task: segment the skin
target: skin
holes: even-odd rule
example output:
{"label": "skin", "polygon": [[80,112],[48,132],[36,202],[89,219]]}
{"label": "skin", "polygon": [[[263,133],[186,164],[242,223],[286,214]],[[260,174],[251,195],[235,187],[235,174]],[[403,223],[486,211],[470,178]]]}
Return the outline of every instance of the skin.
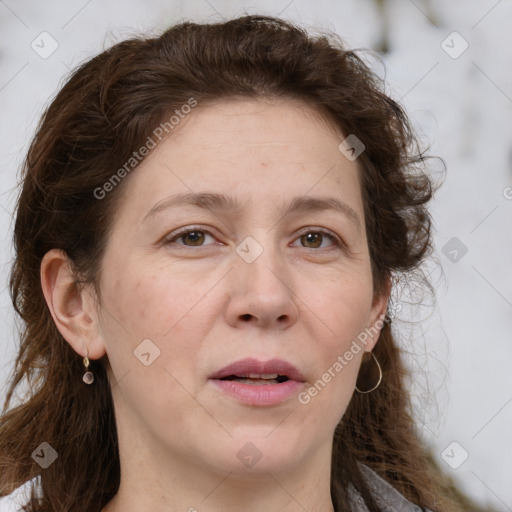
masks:
{"label": "skin", "polygon": [[[363,351],[359,353],[305,406],[295,396],[277,405],[263,407],[243,404],[217,390],[207,378],[215,371],[243,357],[286,359],[300,369],[306,378],[305,391],[319,379],[364,329],[372,326],[386,313],[387,295],[374,297],[357,162],[348,160],[337,147],[346,136],[307,105],[291,101],[231,100],[197,107],[173,134],[154,150],[128,178],[101,266],[100,298],[88,287],[78,291],[64,253],[52,249],[42,261],[41,272],[44,293],[57,327],[78,354],[96,359],[108,354],[120,448],[121,482],[119,492],[103,511],[254,511],[333,511],[330,493],[330,467],[333,433],[352,396]],[[241,210],[236,212],[187,205],[161,211],[143,220],[155,205],[173,194],[192,192],[228,193],[240,202]],[[286,209],[294,197],[335,197],[347,203],[359,217],[359,225],[343,212],[332,210],[286,213]],[[146,367],[133,353],[145,338],[159,348],[159,356]],[[264,251],[250,264],[235,250],[250,235]],[[251,467],[246,467],[236,455],[250,441],[262,458]],[[318,229],[326,230],[343,240],[347,248],[339,247],[326,235],[318,236]],[[189,227],[201,234],[172,239],[177,230]],[[364,350],[371,351],[379,336],[369,338]]]}

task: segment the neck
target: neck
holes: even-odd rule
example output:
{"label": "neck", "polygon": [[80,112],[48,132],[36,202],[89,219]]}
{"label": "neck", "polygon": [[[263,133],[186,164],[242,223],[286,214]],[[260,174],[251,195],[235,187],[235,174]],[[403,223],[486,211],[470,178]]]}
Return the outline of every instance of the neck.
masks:
{"label": "neck", "polygon": [[263,468],[258,471],[242,472],[238,470],[224,471],[214,467],[206,467],[203,461],[194,462],[189,458],[183,461],[178,454],[159,453],[137,446],[121,452],[121,480],[118,492],[102,512],[173,512],[177,511],[190,512],[238,512],[243,509],[258,512],[278,511],[283,512],[334,512],[330,491],[330,464],[331,446],[327,443],[308,459],[292,466],[277,470],[273,468]]}

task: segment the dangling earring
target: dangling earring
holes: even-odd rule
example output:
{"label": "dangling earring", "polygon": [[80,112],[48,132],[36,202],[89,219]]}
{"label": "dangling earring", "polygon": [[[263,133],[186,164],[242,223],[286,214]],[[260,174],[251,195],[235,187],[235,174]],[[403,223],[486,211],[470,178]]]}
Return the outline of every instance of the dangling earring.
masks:
{"label": "dangling earring", "polygon": [[376,357],[373,352],[370,352],[370,353],[378,368],[379,373],[379,377],[377,382],[371,389],[365,390],[361,390],[357,387],[357,383],[355,387],[355,388],[359,393],[364,394],[369,393],[373,391],[378,388],[382,380],[383,375],[381,367]]}
{"label": "dangling earring", "polygon": [[89,365],[90,363],[88,357],[88,351],[87,349],[87,354],[83,359],[83,363],[86,371],[85,372],[82,379],[84,383],[88,384],[89,385],[93,383],[94,381],[94,377],[93,373],[89,370]]}

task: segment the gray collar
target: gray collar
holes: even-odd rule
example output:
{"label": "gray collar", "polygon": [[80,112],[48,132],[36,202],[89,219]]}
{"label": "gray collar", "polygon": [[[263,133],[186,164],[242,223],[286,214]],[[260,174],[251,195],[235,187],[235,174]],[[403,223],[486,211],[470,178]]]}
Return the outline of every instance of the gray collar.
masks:
{"label": "gray collar", "polygon": [[[376,502],[382,512],[432,512],[427,509],[423,509],[406,499],[402,494],[370,468],[363,464],[359,464],[360,469],[372,495]],[[353,512],[369,512],[362,497],[352,485],[349,484],[348,493],[351,510]]]}

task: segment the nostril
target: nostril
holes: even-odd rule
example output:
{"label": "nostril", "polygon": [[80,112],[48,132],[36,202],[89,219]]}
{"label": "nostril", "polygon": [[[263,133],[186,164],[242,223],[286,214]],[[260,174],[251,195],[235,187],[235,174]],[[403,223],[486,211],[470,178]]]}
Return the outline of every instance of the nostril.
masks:
{"label": "nostril", "polygon": [[247,314],[245,314],[240,317],[245,321],[247,321],[251,320],[252,316],[253,315]]}

